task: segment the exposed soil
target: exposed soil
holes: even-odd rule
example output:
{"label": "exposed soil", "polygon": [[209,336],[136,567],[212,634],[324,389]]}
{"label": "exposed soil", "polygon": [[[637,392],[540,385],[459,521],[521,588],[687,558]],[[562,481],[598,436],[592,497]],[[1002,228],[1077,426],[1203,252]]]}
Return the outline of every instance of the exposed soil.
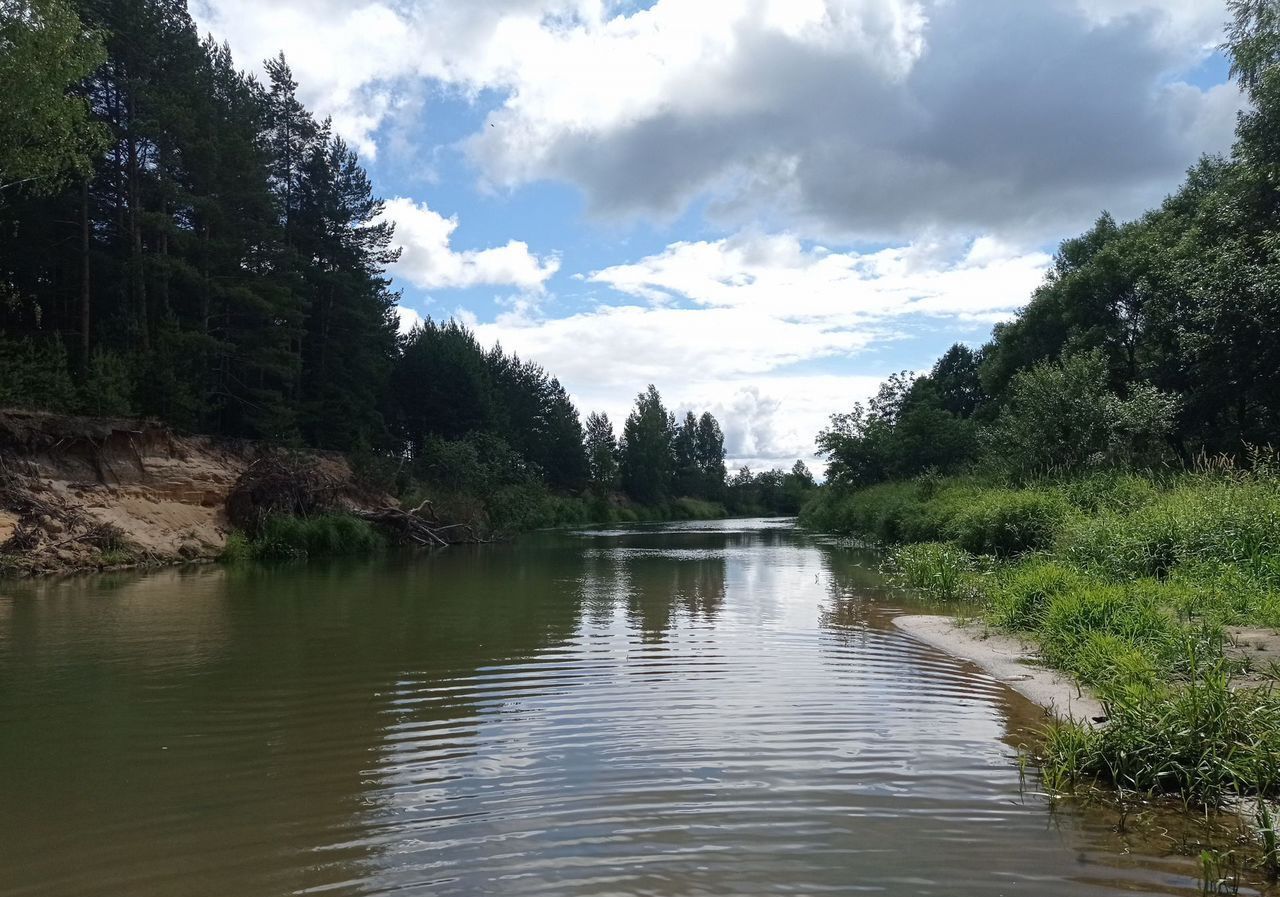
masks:
{"label": "exposed soil", "polygon": [[[180,435],[155,421],[75,417],[16,410],[0,410],[0,569],[13,574],[39,574],[213,559],[223,551],[231,528],[226,511],[227,498],[248,469],[271,452],[252,442]],[[352,508],[374,508],[391,503],[385,496],[368,495],[354,486],[347,461],[337,454],[309,453],[308,462],[345,487],[341,499]]]}

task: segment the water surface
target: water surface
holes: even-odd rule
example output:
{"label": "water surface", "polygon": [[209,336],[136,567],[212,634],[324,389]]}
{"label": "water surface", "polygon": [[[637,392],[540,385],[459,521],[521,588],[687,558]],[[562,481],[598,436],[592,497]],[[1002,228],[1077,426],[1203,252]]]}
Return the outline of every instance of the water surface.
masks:
{"label": "water surface", "polygon": [[998,683],[897,633],[889,621],[908,601],[882,589],[871,558],[801,534],[779,521],[732,521],[534,536],[517,543],[351,565],[213,568],[8,586],[0,594],[0,895],[480,895],[1013,895],[1198,894],[1197,868],[1177,836],[1141,837],[1117,831],[1115,814],[1059,805],[1023,788],[1013,746],[1038,713]]}

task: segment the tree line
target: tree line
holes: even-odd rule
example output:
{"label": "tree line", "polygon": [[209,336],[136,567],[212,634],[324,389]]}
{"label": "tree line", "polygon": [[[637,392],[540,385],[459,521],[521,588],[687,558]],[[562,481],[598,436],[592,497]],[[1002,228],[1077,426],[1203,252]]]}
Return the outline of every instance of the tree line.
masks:
{"label": "tree line", "polygon": [[1190,463],[1200,454],[1245,456],[1251,446],[1280,445],[1280,173],[1280,5],[1274,0],[1232,0],[1227,45],[1234,75],[1250,102],[1239,117],[1235,145],[1228,156],[1205,156],[1190,170],[1184,183],[1156,209],[1123,225],[1104,213],[1086,233],[1062,243],[1045,280],[1013,321],[997,326],[990,341],[981,348],[953,345],[925,375],[902,373],[888,379],[873,399],[835,417],[817,439],[834,483],[851,486],[982,466],[1018,476],[1112,464],[1147,466]]}
{"label": "tree line", "polygon": [[727,479],[723,432],[710,413],[675,418],[651,386],[617,434],[605,415],[591,414],[584,425],[562,384],[539,366],[495,347],[486,349],[459,323],[427,321],[406,335],[397,334],[396,293],[387,272],[397,257],[391,225],[354,150],[299,100],[297,83],[283,55],[265,62],[263,79],[236,69],[228,46],[200,37],[183,0],[0,0],[0,250],[0,403],[75,413],[154,416],[184,430],[350,452],[365,475],[406,496],[428,491],[466,518],[484,516],[514,527],[611,514],[619,504],[663,509],[682,499],[685,514],[723,513],[726,507],[773,513],[793,504],[798,485],[780,472]]}

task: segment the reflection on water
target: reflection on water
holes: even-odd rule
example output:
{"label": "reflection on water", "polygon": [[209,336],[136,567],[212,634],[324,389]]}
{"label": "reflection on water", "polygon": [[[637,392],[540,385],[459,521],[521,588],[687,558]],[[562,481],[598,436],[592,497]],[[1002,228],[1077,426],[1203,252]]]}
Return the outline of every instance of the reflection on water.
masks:
{"label": "reflection on water", "polygon": [[777,521],[737,521],[537,536],[515,545],[451,550],[434,557],[352,565],[200,570],[11,587],[0,600],[0,895],[391,893],[434,895],[1120,894],[1195,894],[1197,867],[1174,843],[1119,832],[1113,814],[1023,795],[1011,745],[1038,713],[988,678],[901,636],[889,624],[904,599],[881,591],[873,559],[798,534]]}

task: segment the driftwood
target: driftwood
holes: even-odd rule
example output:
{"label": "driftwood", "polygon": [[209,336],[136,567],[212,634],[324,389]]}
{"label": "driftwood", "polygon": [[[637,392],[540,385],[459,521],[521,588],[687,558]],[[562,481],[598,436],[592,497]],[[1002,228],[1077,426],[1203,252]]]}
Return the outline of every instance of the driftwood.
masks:
{"label": "driftwood", "polygon": [[469,524],[443,524],[436,520],[431,520],[422,514],[421,507],[409,511],[388,507],[375,510],[357,510],[352,513],[384,531],[399,541],[431,547],[443,547],[451,544],[484,542]]}
{"label": "driftwood", "polygon": [[273,515],[310,516],[326,513],[347,513],[366,521],[400,543],[442,548],[450,544],[483,542],[471,525],[443,522],[429,499],[409,510],[386,505],[372,509],[363,506],[354,484],[331,476],[311,457],[274,453],[259,458],[243,473],[227,498],[227,514],[233,525],[257,536],[266,519]]}
{"label": "driftwood", "polygon": [[[44,491],[35,480],[13,471],[4,459],[0,456],[0,508],[17,516],[18,520],[10,537],[0,545],[0,555],[23,555],[38,551],[55,551],[61,548],[77,545],[104,551],[127,547],[136,554],[136,547],[127,543],[124,532],[115,525],[97,520]],[[65,533],[61,539],[55,537]]]}

